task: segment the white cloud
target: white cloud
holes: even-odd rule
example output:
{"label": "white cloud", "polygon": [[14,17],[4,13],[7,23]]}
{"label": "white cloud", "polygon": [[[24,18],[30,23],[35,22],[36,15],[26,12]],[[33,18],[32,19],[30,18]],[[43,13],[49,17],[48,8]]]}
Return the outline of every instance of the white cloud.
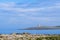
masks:
{"label": "white cloud", "polygon": [[57,6],[60,6],[60,2],[54,4]]}
{"label": "white cloud", "polygon": [[[36,15],[39,10],[39,12],[44,11],[42,12],[46,11],[50,11],[51,13],[52,10],[59,9],[60,7],[60,5],[51,6],[47,7],[49,6],[45,7],[39,7],[31,8],[27,8],[15,7],[16,5],[17,7],[17,4],[13,2],[9,3],[0,3],[0,9],[2,9],[8,11],[17,12],[17,15],[14,14],[13,17],[14,15],[17,16],[23,16],[23,17],[27,19],[25,20],[30,20],[35,21],[33,20],[37,21],[41,21],[39,20],[43,21],[47,21],[45,22],[51,21],[55,21],[52,19],[56,19],[54,18],[42,17],[35,17],[27,16],[27,14],[21,14],[20,12],[26,13],[30,14],[29,13],[32,15]],[[10,17],[9,22],[13,23],[12,22],[14,23],[19,22],[20,18],[19,20],[15,18],[11,18]],[[19,5],[22,6],[28,6],[30,4],[21,4],[23,5]],[[31,12],[33,13],[30,13]],[[35,14],[35,12],[36,12],[36,13]]]}
{"label": "white cloud", "polygon": [[[59,5],[51,6],[47,7],[49,6],[45,7],[41,7],[31,8],[20,8],[22,7],[19,8],[14,6],[17,6],[17,4],[13,2],[9,2],[11,3],[0,3],[0,9],[6,10],[9,11],[22,12],[34,12],[41,11],[45,12],[43,11],[48,11],[53,10],[57,8],[60,8],[60,6]],[[23,4],[20,6],[28,6],[30,4]],[[56,4],[57,4],[57,3],[56,2]]]}
{"label": "white cloud", "polygon": [[14,2],[10,2],[8,3],[0,3],[0,8],[10,8],[16,5],[15,4]]}
{"label": "white cloud", "polygon": [[52,20],[47,17],[29,17],[27,18],[33,21],[44,21],[47,22]]}
{"label": "white cloud", "polygon": [[[51,6],[47,7],[49,6],[45,7],[41,7],[29,8],[20,8],[22,7],[19,8],[14,6],[17,6],[17,4],[13,2],[10,3],[0,3],[0,9],[6,10],[9,11],[22,12],[32,12],[43,11],[44,12],[45,11],[49,11],[53,10],[57,8],[60,8],[60,5]],[[28,6],[28,4],[23,4],[20,6]],[[57,4],[57,3],[56,2],[56,4]]]}
{"label": "white cloud", "polygon": [[25,14],[19,14],[16,16],[22,16],[23,17],[27,15]]}

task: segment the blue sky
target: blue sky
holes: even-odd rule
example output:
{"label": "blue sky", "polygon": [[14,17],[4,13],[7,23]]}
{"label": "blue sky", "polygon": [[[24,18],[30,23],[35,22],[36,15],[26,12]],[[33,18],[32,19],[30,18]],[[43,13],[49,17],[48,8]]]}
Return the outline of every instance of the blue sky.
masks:
{"label": "blue sky", "polygon": [[60,0],[0,0],[0,29],[3,28],[1,29],[6,29],[4,28],[9,29],[15,28],[15,29],[28,27],[37,26],[39,24],[43,26],[53,26],[60,25]]}

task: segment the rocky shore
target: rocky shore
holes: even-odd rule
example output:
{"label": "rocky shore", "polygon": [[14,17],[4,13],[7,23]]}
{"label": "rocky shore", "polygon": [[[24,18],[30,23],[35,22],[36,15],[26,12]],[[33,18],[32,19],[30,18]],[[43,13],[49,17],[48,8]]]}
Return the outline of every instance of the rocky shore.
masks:
{"label": "rocky shore", "polygon": [[36,34],[24,33],[13,33],[11,34],[0,34],[0,40],[60,40],[60,34]]}

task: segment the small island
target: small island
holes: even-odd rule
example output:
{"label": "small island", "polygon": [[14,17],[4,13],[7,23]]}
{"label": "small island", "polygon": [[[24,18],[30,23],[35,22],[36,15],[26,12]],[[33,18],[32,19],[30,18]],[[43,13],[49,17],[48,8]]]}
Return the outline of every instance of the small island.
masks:
{"label": "small island", "polygon": [[56,30],[60,29],[60,26],[41,26],[39,25],[35,27],[23,28],[25,29],[18,29],[21,30],[54,30],[58,29]]}

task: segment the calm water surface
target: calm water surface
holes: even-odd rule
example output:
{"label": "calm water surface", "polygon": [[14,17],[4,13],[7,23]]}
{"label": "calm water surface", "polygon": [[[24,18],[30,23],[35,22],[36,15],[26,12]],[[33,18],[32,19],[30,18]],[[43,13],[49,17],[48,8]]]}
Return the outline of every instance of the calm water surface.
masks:
{"label": "calm water surface", "polygon": [[20,33],[27,32],[33,34],[60,34],[60,30],[22,30],[10,29],[6,29],[2,30],[1,28],[0,33],[1,34],[5,34],[16,33],[14,32]]}

